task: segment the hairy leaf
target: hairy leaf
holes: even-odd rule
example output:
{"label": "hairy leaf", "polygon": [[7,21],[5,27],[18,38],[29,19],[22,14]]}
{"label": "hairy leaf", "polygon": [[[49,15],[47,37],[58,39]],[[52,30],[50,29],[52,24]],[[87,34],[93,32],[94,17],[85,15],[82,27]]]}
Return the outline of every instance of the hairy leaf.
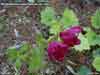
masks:
{"label": "hairy leaf", "polygon": [[28,0],[28,2],[33,3],[36,1],[34,0]]}
{"label": "hairy leaf", "polygon": [[41,2],[39,3],[43,2],[44,3],[50,1],[48,0],[37,0],[37,2]]}
{"label": "hairy leaf", "polygon": [[18,55],[17,50],[16,52],[16,48],[9,48],[7,51],[7,56],[10,58],[7,58],[11,61],[13,61],[17,59]]}
{"label": "hairy leaf", "polygon": [[57,34],[61,31],[61,26],[59,22],[55,20],[53,20],[52,25],[50,29],[50,33]]}
{"label": "hairy leaf", "polygon": [[81,44],[74,47],[77,51],[89,50],[90,49],[90,45],[87,38],[83,35],[81,34],[79,34],[79,38],[81,42],[79,43]]}
{"label": "hairy leaf", "polygon": [[94,69],[95,67],[97,71],[100,71],[100,56],[99,56],[95,57],[95,58],[92,64],[94,67]]}
{"label": "hairy leaf", "polygon": [[16,68],[19,69],[20,69],[22,63],[20,59],[17,59],[15,63]]}
{"label": "hairy leaf", "polygon": [[40,69],[43,65],[43,59],[44,55],[42,51],[40,51],[42,50],[38,48],[34,48],[32,54],[31,60],[29,62],[29,69],[30,73],[31,71]]}
{"label": "hairy leaf", "polygon": [[22,2],[22,0],[15,0],[15,2]]}
{"label": "hairy leaf", "polygon": [[93,27],[98,28],[96,29],[100,28],[100,9],[98,9],[94,15],[93,17],[92,15],[92,23]]}
{"label": "hairy leaf", "polygon": [[24,43],[19,50],[18,50],[20,54],[23,54],[27,52],[28,50],[29,52],[30,47],[31,49],[30,44],[26,43]]}
{"label": "hairy leaf", "polygon": [[84,66],[81,66],[78,72],[79,75],[90,75],[88,74],[92,72],[91,71],[88,67]]}
{"label": "hairy leaf", "polygon": [[45,10],[44,9],[41,13],[41,23],[45,24],[49,26],[51,25],[53,20],[55,20],[55,12],[53,8],[51,7],[46,7]]}
{"label": "hairy leaf", "polygon": [[65,28],[69,27],[73,25],[78,25],[79,23],[77,18],[74,12],[71,10],[67,8],[64,10],[64,11],[63,15],[61,19],[61,24],[64,25],[64,29]]}
{"label": "hairy leaf", "polygon": [[93,57],[95,57],[100,56],[100,48],[99,48],[93,51]]}
{"label": "hairy leaf", "polygon": [[99,45],[100,45],[100,35],[96,35],[96,37],[94,41],[95,46],[96,44]]}
{"label": "hairy leaf", "polygon": [[46,41],[43,37],[41,33],[37,33],[36,38],[36,43],[38,46],[39,47],[43,48],[41,49],[46,48],[47,44],[46,46]]}
{"label": "hairy leaf", "polygon": [[89,28],[86,28],[87,33],[85,34],[87,35],[85,35],[88,40],[89,44],[91,45],[95,45],[96,35],[97,37],[96,33]]}

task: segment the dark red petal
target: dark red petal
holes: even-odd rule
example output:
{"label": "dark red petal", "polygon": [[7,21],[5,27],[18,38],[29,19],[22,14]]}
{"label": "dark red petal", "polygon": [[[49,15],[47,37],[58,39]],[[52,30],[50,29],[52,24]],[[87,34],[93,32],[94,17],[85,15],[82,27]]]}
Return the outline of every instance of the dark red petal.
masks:
{"label": "dark red petal", "polygon": [[63,61],[64,59],[65,54],[68,54],[69,51],[68,46],[62,43],[54,41],[54,42],[49,43],[48,48],[48,55],[50,60],[52,60]]}
{"label": "dark red petal", "polygon": [[62,32],[60,32],[60,37],[64,44],[65,44],[71,47],[75,45],[76,45],[80,44],[80,40],[79,40],[77,35],[75,34],[80,34],[78,33],[82,32],[83,29],[79,26],[75,26],[71,28]]}
{"label": "dark red petal", "polygon": [[68,33],[78,34],[83,31],[83,28],[80,26],[75,26],[73,27],[72,27],[66,31],[70,32]]}

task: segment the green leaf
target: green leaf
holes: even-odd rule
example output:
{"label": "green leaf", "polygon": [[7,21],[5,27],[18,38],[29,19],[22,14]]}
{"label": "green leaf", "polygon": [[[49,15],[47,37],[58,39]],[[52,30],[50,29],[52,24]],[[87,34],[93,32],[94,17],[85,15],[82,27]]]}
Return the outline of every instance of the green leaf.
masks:
{"label": "green leaf", "polygon": [[41,2],[40,3],[42,2],[45,3],[49,1],[50,0],[37,0],[37,2]]}
{"label": "green leaf", "polygon": [[29,52],[30,47],[30,44],[26,43],[23,43],[23,44],[19,50],[18,50],[20,54],[25,54],[28,50]]}
{"label": "green leaf", "polygon": [[28,0],[28,2],[33,3],[36,1],[34,0]]}
{"label": "green leaf", "polygon": [[22,64],[20,59],[17,59],[15,63],[16,68],[19,69],[20,69],[21,65]]}
{"label": "green leaf", "polygon": [[90,75],[88,74],[92,72],[91,71],[88,67],[84,66],[82,66],[79,68],[78,75]]}
{"label": "green leaf", "polygon": [[4,16],[0,16],[0,23],[2,23],[6,22],[6,17]]}
{"label": "green leaf", "polygon": [[93,41],[95,45],[98,44],[96,45],[100,45],[100,35],[96,35],[96,37],[94,41]]}
{"label": "green leaf", "polygon": [[44,3],[49,1],[47,0],[37,0],[37,2],[41,2],[39,3],[43,2]]}
{"label": "green leaf", "polygon": [[96,44],[100,45],[100,35],[96,34],[94,31],[89,28],[85,28],[85,29],[87,32],[85,35],[86,39],[87,38],[90,45],[96,45]]}
{"label": "green leaf", "polygon": [[96,35],[96,33],[89,28],[86,28],[87,33],[85,34],[87,35],[85,35],[88,40],[89,44],[91,45],[95,45]]}
{"label": "green leaf", "polygon": [[97,71],[100,71],[100,56],[99,56],[95,57],[95,58],[92,64],[94,67],[94,69],[95,67]]}
{"label": "green leaf", "polygon": [[34,48],[32,54],[31,60],[29,62],[29,69],[30,73],[31,71],[40,69],[43,65],[43,61],[44,55],[43,51],[40,51],[42,50],[38,48]]}
{"label": "green leaf", "polygon": [[49,26],[52,25],[52,21],[55,20],[55,12],[53,8],[51,7],[46,7],[45,10],[44,9],[41,13],[41,23],[45,24]]}
{"label": "green leaf", "polygon": [[20,55],[19,58],[20,59],[23,61],[27,62],[27,58],[30,57],[26,54],[22,55]]}
{"label": "green leaf", "polygon": [[64,25],[64,28],[71,27],[73,25],[78,25],[79,24],[76,14],[71,10],[67,8],[64,10],[64,11],[63,15],[61,19],[61,24]]}
{"label": "green leaf", "polygon": [[46,48],[47,44],[45,39],[44,38],[41,33],[37,33],[36,38],[36,43],[38,46],[39,47],[43,48],[41,49]]}
{"label": "green leaf", "polygon": [[15,2],[22,2],[22,0],[15,0]]}
{"label": "green leaf", "polygon": [[100,56],[100,48],[99,48],[93,51],[93,57],[95,57]]}
{"label": "green leaf", "polygon": [[59,22],[55,20],[53,20],[52,25],[50,29],[50,33],[54,34],[58,34],[61,30],[61,26]]}
{"label": "green leaf", "polygon": [[93,17],[92,15],[92,23],[93,27],[98,28],[96,29],[100,28],[100,9],[98,9],[94,15]]}
{"label": "green leaf", "polygon": [[9,48],[7,51],[7,56],[10,58],[7,58],[11,61],[17,60],[16,59],[18,56],[18,52],[17,54],[16,48]]}
{"label": "green leaf", "polygon": [[7,58],[11,61],[13,61],[17,59],[18,58],[20,58],[22,60],[26,60],[26,55],[24,54],[28,53],[29,48],[30,50],[30,45],[26,43],[25,43],[21,46],[22,47],[18,49],[20,50],[15,49],[17,48],[15,47],[8,48],[7,52],[7,56],[10,58]]}
{"label": "green leaf", "polygon": [[83,35],[81,34],[79,34],[79,37],[77,38],[79,38],[81,42],[80,45],[78,45],[73,48],[76,48],[74,49],[78,51],[89,50],[90,49],[90,45],[87,38]]}

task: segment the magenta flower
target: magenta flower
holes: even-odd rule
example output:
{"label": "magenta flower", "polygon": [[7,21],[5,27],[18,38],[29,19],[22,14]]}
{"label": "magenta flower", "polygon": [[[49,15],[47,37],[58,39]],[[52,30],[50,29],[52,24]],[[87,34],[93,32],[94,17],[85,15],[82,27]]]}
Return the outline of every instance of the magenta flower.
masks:
{"label": "magenta flower", "polygon": [[68,32],[76,35],[77,34],[78,34],[83,31],[83,28],[80,26],[74,26],[67,30]]}
{"label": "magenta flower", "polygon": [[55,60],[59,61],[63,61],[65,56],[65,55],[69,53],[69,47],[66,45],[62,43],[55,41],[50,43],[49,42],[48,49],[48,53],[49,59],[55,61]]}
{"label": "magenta flower", "polygon": [[78,38],[78,34],[84,30],[79,26],[73,26],[75,27],[71,27],[71,28],[66,30],[62,32],[60,32],[60,37],[62,41],[63,42],[59,42],[55,41],[49,43],[48,48],[48,55],[49,59],[55,61],[55,60],[59,61],[63,61],[66,54],[67,56],[69,52],[69,48],[74,47],[72,46],[80,44],[80,40]]}
{"label": "magenta flower", "polygon": [[80,44],[80,40],[79,40],[77,35],[84,30],[79,26],[75,26],[71,28],[62,32],[60,32],[60,37],[64,44],[65,44],[71,47],[75,45],[76,45]]}

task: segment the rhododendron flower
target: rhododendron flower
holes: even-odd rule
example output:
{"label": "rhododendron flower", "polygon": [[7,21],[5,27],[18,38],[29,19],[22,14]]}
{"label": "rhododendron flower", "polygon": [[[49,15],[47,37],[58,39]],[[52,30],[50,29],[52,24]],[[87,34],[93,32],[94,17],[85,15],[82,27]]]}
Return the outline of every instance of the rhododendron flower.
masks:
{"label": "rhododendron flower", "polygon": [[71,28],[67,30],[67,32],[72,33],[73,35],[76,34],[74,35],[78,34],[83,31],[83,28],[80,26],[75,26],[71,27]]}
{"label": "rhododendron flower", "polygon": [[77,45],[80,44],[80,40],[78,38],[78,34],[84,30],[79,26],[73,26],[75,27],[71,27],[71,28],[66,30],[62,32],[60,32],[60,37],[62,41],[63,42],[59,42],[55,41],[49,43],[48,48],[48,55],[50,60],[54,60],[55,62],[55,60],[59,61],[63,61],[65,56],[65,55],[69,53],[69,48],[75,46],[73,45]]}
{"label": "rhododendron flower", "polygon": [[55,60],[59,61],[63,61],[65,56],[65,55],[69,53],[69,47],[66,45],[62,43],[55,41],[51,42],[50,42],[48,46],[48,55],[50,60],[54,60],[55,62]]}
{"label": "rhododendron flower", "polygon": [[78,34],[84,30],[79,26],[75,26],[62,32],[60,32],[60,38],[62,39],[63,43],[71,47],[75,45],[76,45],[80,44],[80,40],[78,38],[77,34]]}

